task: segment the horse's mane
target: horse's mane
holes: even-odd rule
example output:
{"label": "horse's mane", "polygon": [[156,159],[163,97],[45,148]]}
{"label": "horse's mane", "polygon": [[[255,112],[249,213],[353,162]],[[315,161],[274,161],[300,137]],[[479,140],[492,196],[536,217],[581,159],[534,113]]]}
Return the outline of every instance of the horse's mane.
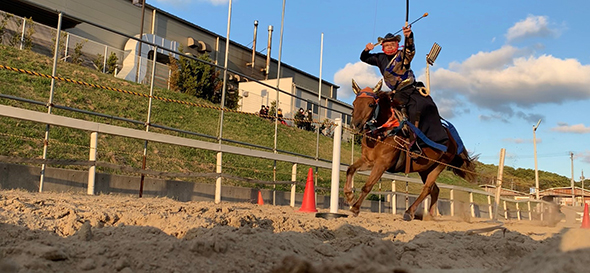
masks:
{"label": "horse's mane", "polygon": [[382,106],[386,104],[389,105],[391,104],[391,98],[392,92],[390,91],[380,91],[382,92],[378,92],[377,94],[379,101],[380,106]]}

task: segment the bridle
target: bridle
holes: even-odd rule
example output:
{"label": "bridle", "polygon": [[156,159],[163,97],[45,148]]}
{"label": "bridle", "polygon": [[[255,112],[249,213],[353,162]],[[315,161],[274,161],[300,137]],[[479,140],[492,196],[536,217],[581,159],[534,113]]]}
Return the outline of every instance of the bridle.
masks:
{"label": "bridle", "polygon": [[370,135],[379,130],[386,132],[385,135],[396,134],[399,132],[407,121],[405,118],[399,119],[396,116],[393,108],[391,108],[392,113],[388,120],[384,123],[380,125],[377,124],[377,119],[380,113],[379,96],[375,92],[367,90],[362,90],[357,94],[357,98],[370,98],[374,101],[368,105],[373,108],[372,117],[368,121],[367,120],[362,128],[367,130],[364,134]]}
{"label": "bridle", "polygon": [[376,93],[371,90],[372,91],[370,91],[363,90],[358,93],[356,97],[359,98],[369,98],[373,99],[373,103],[369,104],[369,107],[373,108],[372,116],[373,117],[364,123],[363,129],[368,129],[367,133],[372,132],[378,129],[378,126],[376,125],[377,119],[379,112],[379,98]]}

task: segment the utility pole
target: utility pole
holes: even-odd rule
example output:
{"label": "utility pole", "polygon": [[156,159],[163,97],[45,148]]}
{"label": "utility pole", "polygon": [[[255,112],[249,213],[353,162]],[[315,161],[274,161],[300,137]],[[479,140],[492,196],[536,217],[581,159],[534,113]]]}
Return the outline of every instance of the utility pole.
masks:
{"label": "utility pole", "polygon": [[573,152],[570,152],[571,166],[571,178],[572,196],[572,206],[575,206],[575,192],[574,177],[574,173],[573,156]]}
{"label": "utility pole", "polygon": [[[138,6],[141,4],[141,16],[140,29],[139,40],[140,40],[138,49],[138,53],[139,57],[137,62],[136,63],[137,67],[136,68],[135,82],[139,82],[141,61],[142,55],[141,53],[142,49],[142,43],[143,39],[142,39],[144,27],[145,3],[146,5],[145,0],[140,0],[142,2],[140,3],[138,2],[139,0],[134,0],[133,3],[134,5]],[[155,62],[156,58],[155,57],[155,52],[154,55],[153,61]]]}
{"label": "utility pole", "polygon": [[582,169],[582,173],[580,178],[582,187],[582,205],[584,205],[586,203],[585,200],[584,183],[585,178],[583,174],[583,170]]}
{"label": "utility pole", "polygon": [[536,131],[539,125],[540,125],[541,120],[540,118],[536,125],[533,126],[533,137],[534,151],[534,155],[535,175],[535,188],[536,200],[539,200],[539,179],[538,174],[537,157],[536,138]]}

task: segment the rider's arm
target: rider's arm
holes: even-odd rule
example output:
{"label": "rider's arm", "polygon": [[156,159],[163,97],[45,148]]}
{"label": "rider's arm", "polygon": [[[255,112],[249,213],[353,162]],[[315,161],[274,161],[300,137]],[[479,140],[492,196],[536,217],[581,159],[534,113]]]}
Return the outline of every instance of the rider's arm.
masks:
{"label": "rider's arm", "polygon": [[360,56],[360,60],[368,64],[376,66],[379,66],[377,55],[377,54],[370,53],[369,51],[365,49],[365,50],[362,51]]}
{"label": "rider's arm", "polygon": [[404,66],[408,68],[410,67],[410,64],[415,54],[415,51],[414,36],[412,31],[409,36],[405,38],[404,52],[405,56]]}

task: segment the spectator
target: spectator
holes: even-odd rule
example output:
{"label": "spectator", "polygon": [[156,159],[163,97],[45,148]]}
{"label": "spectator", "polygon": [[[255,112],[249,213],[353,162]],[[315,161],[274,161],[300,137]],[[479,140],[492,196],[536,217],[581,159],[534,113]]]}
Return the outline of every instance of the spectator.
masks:
{"label": "spectator", "polygon": [[280,108],[278,108],[277,113],[278,120],[281,124],[286,125],[287,125],[283,118],[283,116],[282,109]]}
{"label": "spectator", "polygon": [[269,116],[270,110],[269,106],[266,106],[266,108],[265,112],[267,117],[265,118],[272,119],[274,118]]}
{"label": "spectator", "polygon": [[266,109],[265,105],[262,105],[260,110],[259,111],[259,116],[263,118],[267,118],[266,117],[268,113],[267,108]]}
{"label": "spectator", "polygon": [[311,109],[308,109],[308,111],[305,124],[306,128],[306,130],[310,131],[314,131],[315,130],[315,126],[313,126],[313,114]]}
{"label": "spectator", "polygon": [[295,118],[295,123],[297,127],[297,128],[301,129],[305,129],[305,121],[304,123],[305,116],[303,108],[299,108],[299,109],[294,118]]}

